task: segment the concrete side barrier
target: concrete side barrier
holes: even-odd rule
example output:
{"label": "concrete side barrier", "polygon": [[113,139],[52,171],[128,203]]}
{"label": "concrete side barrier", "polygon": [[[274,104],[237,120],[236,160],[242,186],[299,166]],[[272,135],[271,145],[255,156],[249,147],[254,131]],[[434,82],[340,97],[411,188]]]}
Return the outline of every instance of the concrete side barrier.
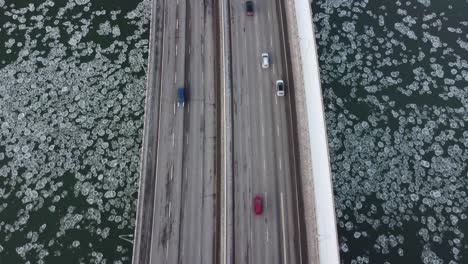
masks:
{"label": "concrete side barrier", "polygon": [[320,81],[318,59],[309,0],[286,0],[286,10],[288,19],[289,35],[291,51],[291,60],[294,74],[295,94],[299,142],[299,150],[301,162],[300,170],[302,178],[304,207],[306,222],[309,263],[334,264],[340,264],[338,245],[338,240],[330,162],[322,92]]}

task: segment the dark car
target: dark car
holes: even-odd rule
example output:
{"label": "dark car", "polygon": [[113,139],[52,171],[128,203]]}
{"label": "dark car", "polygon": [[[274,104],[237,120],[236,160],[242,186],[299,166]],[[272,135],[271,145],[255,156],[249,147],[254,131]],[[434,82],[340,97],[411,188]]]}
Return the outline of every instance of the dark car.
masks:
{"label": "dark car", "polygon": [[284,96],[285,92],[285,86],[283,80],[277,80],[276,84],[277,92],[277,96]]}
{"label": "dark car", "polygon": [[246,15],[249,16],[253,16],[254,14],[254,5],[253,1],[246,1]]}
{"label": "dark car", "polygon": [[185,102],[184,89],[184,87],[179,87],[177,93],[177,103],[178,107],[183,107]]}
{"label": "dark car", "polygon": [[261,215],[262,213],[262,197],[259,195],[258,195],[254,197],[254,210],[257,215]]}

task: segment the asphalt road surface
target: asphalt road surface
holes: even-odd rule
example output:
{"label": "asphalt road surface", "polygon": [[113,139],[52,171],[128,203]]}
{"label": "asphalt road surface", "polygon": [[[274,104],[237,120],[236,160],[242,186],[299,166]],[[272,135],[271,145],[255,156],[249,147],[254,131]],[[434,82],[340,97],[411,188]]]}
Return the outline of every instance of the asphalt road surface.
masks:
{"label": "asphalt road surface", "polygon": [[[218,263],[219,259],[219,213],[218,172],[220,117],[219,101],[220,85],[219,49],[221,40],[217,34],[218,22],[216,0],[155,0],[153,10],[159,17],[153,19],[151,45],[148,89],[146,110],[141,182],[133,264],[158,263]],[[292,84],[289,80],[290,71],[286,62],[287,54],[279,0],[255,1],[255,14],[252,18],[245,15],[245,1],[231,0],[230,7],[232,67],[233,143],[234,233],[234,263],[307,263],[303,233],[304,223],[300,219],[300,192],[296,183],[296,162],[292,123]],[[262,195],[264,210],[262,216],[254,215],[252,198],[256,195]],[[177,87],[185,87],[186,102],[184,107],[176,107]],[[286,96],[276,97],[275,81],[282,78],[286,84]],[[270,54],[270,67],[266,70],[261,68],[261,55],[264,51]]]}
{"label": "asphalt road surface", "polygon": [[[213,34],[212,8],[211,1],[197,0],[167,0],[162,2],[164,10],[162,61],[162,72],[159,117],[159,136],[157,152],[153,217],[151,244],[150,263],[213,263],[215,242],[215,176],[215,108]],[[184,108],[176,105],[177,87],[185,87],[186,102]]]}
{"label": "asphalt road surface", "polygon": [[[292,139],[294,135],[291,121],[292,97],[286,58],[283,36],[282,12],[279,1],[255,1],[255,16],[246,16],[245,1],[231,0],[231,10],[232,83],[233,97],[234,199],[234,255],[235,263],[307,263],[304,240],[302,235],[303,222],[299,221],[300,217],[296,175],[295,151]],[[253,199],[255,195],[262,195],[264,210],[262,215],[255,215],[253,208]],[[284,80],[286,85],[286,93],[284,97],[277,97],[275,84],[278,79]],[[264,51],[270,55],[270,67],[264,70],[261,65],[261,55]]]}

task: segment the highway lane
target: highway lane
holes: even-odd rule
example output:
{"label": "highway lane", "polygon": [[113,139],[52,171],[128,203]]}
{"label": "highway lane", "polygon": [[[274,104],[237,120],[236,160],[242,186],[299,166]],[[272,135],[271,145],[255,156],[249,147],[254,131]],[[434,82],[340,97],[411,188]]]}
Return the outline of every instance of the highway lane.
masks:
{"label": "highway lane", "polygon": [[[183,0],[167,1],[162,1],[165,13],[162,55],[163,65],[162,71],[159,131],[159,142],[157,152],[153,223],[151,245],[150,263],[213,263],[213,258],[215,218],[214,211],[215,187],[215,150],[215,123],[214,68],[212,18],[211,1],[197,0],[193,1]],[[182,86],[186,87],[186,106],[179,109],[176,105],[176,90]]]}
{"label": "highway lane", "polygon": [[149,53],[147,74],[148,74],[145,104],[145,110],[143,136],[141,155],[140,173],[138,199],[132,263],[148,263],[150,256],[153,212],[154,190],[156,177],[155,176],[157,150],[158,146],[159,132],[158,127],[159,121],[160,98],[162,71],[161,73],[162,57],[162,44],[164,36],[163,27],[163,21],[165,17],[161,3],[163,1],[153,1],[151,7],[152,14],[150,26]]}
{"label": "highway lane", "polygon": [[[161,91],[160,102],[160,118],[158,126],[159,134],[159,142],[157,152],[155,189],[153,223],[151,244],[150,263],[166,263],[176,257],[173,253],[173,249],[176,245],[179,231],[178,212],[180,212],[180,204],[173,197],[180,196],[181,160],[182,147],[179,133],[176,141],[176,135],[181,129],[183,124],[182,120],[183,116],[174,107],[174,101],[175,90],[180,82],[177,84],[177,75],[184,76],[180,65],[183,54],[179,53],[179,47],[183,39],[177,38],[180,34],[181,24],[177,22],[177,16],[184,4],[175,6],[169,1],[162,1],[164,16],[163,28],[164,34],[162,52],[162,79],[160,87]],[[177,119],[175,114],[178,114]]]}
{"label": "highway lane", "polygon": [[[233,99],[234,175],[234,229],[235,263],[306,263],[306,259],[301,251],[303,241],[299,235],[300,230],[299,211],[295,181],[296,174],[293,147],[290,138],[294,136],[292,132],[290,119],[291,103],[288,92],[287,69],[284,59],[280,35],[279,8],[276,1],[255,1],[255,14],[252,18],[245,15],[245,1],[231,0],[231,15]],[[253,197],[258,194],[264,198],[264,213],[260,217],[253,213]],[[286,79],[286,97],[277,97],[275,93],[275,83],[276,79]],[[271,64],[269,69],[261,69],[261,52],[270,53]]]}
{"label": "highway lane", "polygon": [[214,65],[212,21],[212,2],[200,0],[187,1],[187,18],[191,21],[188,25],[186,37],[191,40],[187,42],[185,53],[187,58],[185,74],[187,78],[186,83],[188,102],[185,110],[184,133],[184,149],[185,153],[184,160],[183,191],[184,195],[182,212],[185,216],[182,221],[180,240],[181,245],[180,252],[181,263],[213,263],[214,229],[215,218],[214,211],[214,182],[215,113],[214,80],[213,63]]}
{"label": "highway lane", "polygon": [[[216,191],[216,127],[217,103],[216,96],[218,68],[215,59],[217,37],[213,30],[213,0],[157,0],[163,7],[164,17],[162,46],[158,47],[162,57],[161,82],[155,85],[160,86],[159,115],[155,169],[154,182],[154,200],[151,206],[152,228],[142,230],[151,234],[149,263],[215,263],[217,251],[215,195]],[[298,211],[294,179],[295,173],[290,117],[292,106],[287,89],[285,98],[276,98],[274,83],[279,78],[286,78],[286,67],[281,50],[280,30],[276,2],[256,3],[256,13],[254,17],[245,17],[244,1],[235,0],[231,5],[231,25],[233,78],[234,194],[235,263],[301,263],[301,240],[299,236]],[[258,217],[253,214],[252,201],[255,194],[260,194],[264,199],[264,214]],[[176,88],[184,85],[187,90],[187,101],[184,108],[176,108]],[[270,54],[271,64],[269,69],[262,69],[260,58],[262,51]]]}

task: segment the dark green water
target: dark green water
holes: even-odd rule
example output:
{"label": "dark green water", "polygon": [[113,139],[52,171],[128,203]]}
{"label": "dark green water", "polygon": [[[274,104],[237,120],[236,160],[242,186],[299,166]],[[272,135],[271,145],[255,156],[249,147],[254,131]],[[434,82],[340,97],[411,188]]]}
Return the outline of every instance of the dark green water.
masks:
{"label": "dark green water", "polygon": [[319,0],[312,4],[326,111],[330,147],[341,258],[343,263],[468,263],[467,231],[468,187],[468,132],[466,128],[468,115],[468,1],[453,1],[417,0],[411,1],[373,1]]}
{"label": "dark green water", "polygon": [[0,232],[0,264],[33,263],[130,263],[133,245],[118,237],[133,234],[135,222],[139,159],[144,102],[150,1],[130,1],[78,0],[44,1],[0,0]]}

